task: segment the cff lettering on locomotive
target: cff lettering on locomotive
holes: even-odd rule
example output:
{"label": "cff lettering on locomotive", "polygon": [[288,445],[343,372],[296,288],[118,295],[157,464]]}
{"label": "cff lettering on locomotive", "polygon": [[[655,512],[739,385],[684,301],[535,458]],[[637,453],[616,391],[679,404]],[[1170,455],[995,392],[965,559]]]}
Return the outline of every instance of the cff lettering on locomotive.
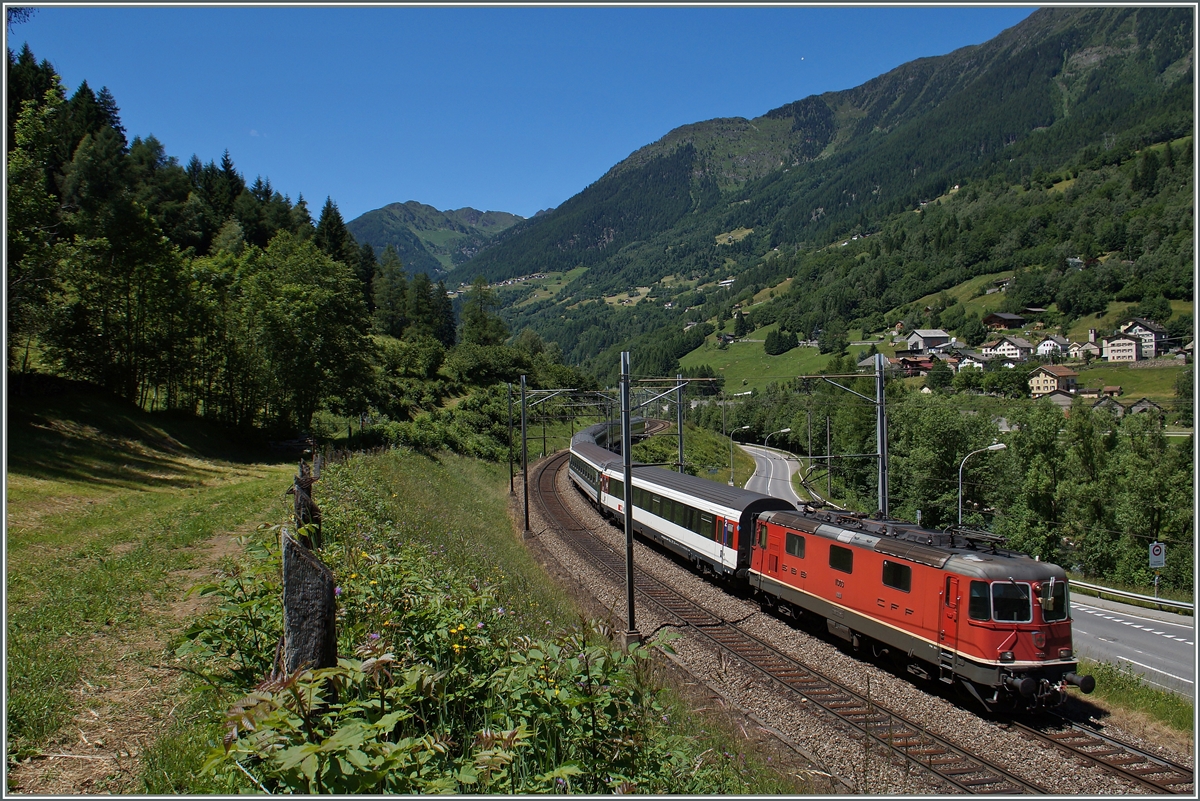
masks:
{"label": "cff lettering on locomotive", "polygon": [[[902,521],[882,520],[805,506],[797,509],[787,501],[655,467],[638,466],[633,469],[633,530],[669,548],[703,571],[749,587],[764,608],[795,617],[806,614],[824,618],[829,631],[858,647],[870,647],[876,655],[886,654],[917,676],[958,686],[989,710],[1012,711],[1053,707],[1063,702],[1071,685],[1089,694],[1096,686],[1093,677],[1078,674],[1072,643],[1069,588],[1064,569],[1007,549],[994,534],[960,529],[936,532]],[[604,515],[614,518],[625,514],[622,460],[605,447],[610,426],[602,424],[581,431],[571,442],[570,479]]]}

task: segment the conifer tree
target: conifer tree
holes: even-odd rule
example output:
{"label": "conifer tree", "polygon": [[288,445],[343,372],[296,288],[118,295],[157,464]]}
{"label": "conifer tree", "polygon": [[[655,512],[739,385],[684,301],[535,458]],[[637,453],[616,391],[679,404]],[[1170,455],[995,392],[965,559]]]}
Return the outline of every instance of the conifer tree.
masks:
{"label": "conifer tree", "polygon": [[377,332],[399,338],[403,336],[407,321],[407,295],[408,285],[402,262],[396,252],[394,246],[389,244],[385,249],[377,269],[377,276],[373,288],[373,300],[374,304],[373,325]]}
{"label": "conifer tree", "polygon": [[373,292],[372,288],[378,267],[373,246],[365,242],[359,249],[359,258],[355,266],[357,276],[362,283],[364,297],[369,313],[374,311]]}
{"label": "conifer tree", "polygon": [[467,293],[462,312],[462,334],[461,341],[466,344],[487,345],[500,345],[508,338],[508,332],[502,320],[491,312],[500,305],[495,293],[489,286],[486,279],[477,275]]}
{"label": "conifer tree", "polygon": [[435,314],[434,295],[434,288],[428,274],[417,272],[408,287],[406,302],[406,314],[408,321],[407,330],[416,335],[423,335],[434,336],[438,327]]}
{"label": "conifer tree", "polygon": [[445,348],[453,347],[456,343],[456,322],[452,302],[447,293],[444,282],[440,279],[435,290],[434,302],[435,314],[437,322],[434,335]]}

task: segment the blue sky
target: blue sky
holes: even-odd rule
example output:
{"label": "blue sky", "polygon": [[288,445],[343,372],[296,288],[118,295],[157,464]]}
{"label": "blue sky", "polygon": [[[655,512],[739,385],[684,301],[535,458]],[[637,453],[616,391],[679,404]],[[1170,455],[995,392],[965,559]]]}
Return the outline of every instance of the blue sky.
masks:
{"label": "blue sky", "polygon": [[8,34],[8,46],[16,52],[27,41],[37,58],[51,60],[71,94],[85,78],[94,91],[105,85],[113,92],[129,136],[154,134],[180,162],[219,160],[225,148],[249,182],[261,175],[294,200],[302,193],[315,213],[330,195],[347,221],[390,202],[417,200],[444,210],[468,206],[529,216],[576,194],[629,154],[681,125],[719,117],[753,117],[812,94],[854,87],[905,62],[984,42],[1033,13],[1034,7],[447,7],[126,7],[44,7]]}

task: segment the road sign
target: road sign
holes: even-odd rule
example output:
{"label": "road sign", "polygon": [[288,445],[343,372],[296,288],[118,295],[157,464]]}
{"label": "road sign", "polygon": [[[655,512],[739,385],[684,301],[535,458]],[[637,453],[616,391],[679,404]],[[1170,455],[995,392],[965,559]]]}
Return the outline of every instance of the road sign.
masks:
{"label": "road sign", "polygon": [[1152,542],[1149,547],[1149,568],[1161,568],[1165,567],[1165,545],[1158,542]]}

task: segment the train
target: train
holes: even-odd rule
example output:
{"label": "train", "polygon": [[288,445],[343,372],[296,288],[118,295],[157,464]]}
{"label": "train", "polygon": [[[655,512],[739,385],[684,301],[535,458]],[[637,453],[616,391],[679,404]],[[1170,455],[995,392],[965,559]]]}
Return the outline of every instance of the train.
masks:
{"label": "train", "polygon": [[[632,469],[633,530],[692,563],[698,569],[748,592],[765,609],[784,616],[824,618],[827,630],[856,649],[869,647],[876,656],[888,656],[916,676],[958,687],[990,712],[1021,712],[1052,708],[1065,702],[1071,685],[1088,694],[1095,688],[1094,677],[1080,674],[1072,643],[1069,583],[1063,568],[1008,549],[992,533],[962,529],[930,530],[902,521],[878,519],[789,501],[661,468],[635,464]],[[624,520],[624,470],[622,458],[607,447],[614,438],[610,422],[580,430],[571,440],[569,470],[570,480],[604,516]]]}

